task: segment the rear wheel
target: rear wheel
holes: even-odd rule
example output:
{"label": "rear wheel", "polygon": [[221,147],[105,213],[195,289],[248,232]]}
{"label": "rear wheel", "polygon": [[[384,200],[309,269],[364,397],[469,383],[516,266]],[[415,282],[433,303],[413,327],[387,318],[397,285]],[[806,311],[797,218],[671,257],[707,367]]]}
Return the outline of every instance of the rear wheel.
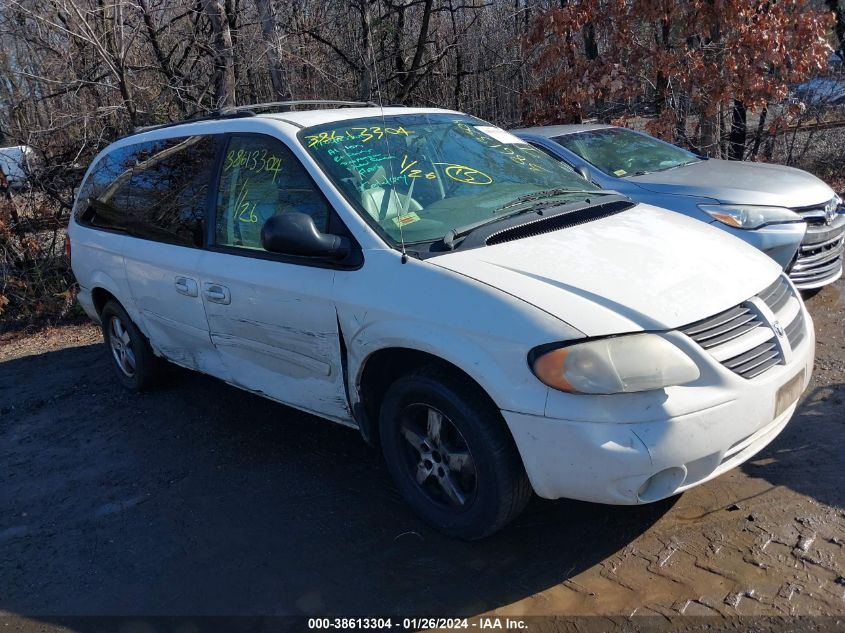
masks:
{"label": "rear wheel", "polygon": [[147,340],[117,301],[108,301],[100,314],[105,343],[118,378],[124,386],[132,390],[141,391],[154,385],[159,379],[162,369],[162,361],[155,356]]}
{"label": "rear wheel", "polygon": [[388,468],[402,496],[424,520],[449,535],[467,539],[478,539],[498,531],[521,512],[531,495],[531,489],[515,445],[498,410],[474,383],[459,374],[431,366],[399,379],[388,389],[380,410],[380,438]]}

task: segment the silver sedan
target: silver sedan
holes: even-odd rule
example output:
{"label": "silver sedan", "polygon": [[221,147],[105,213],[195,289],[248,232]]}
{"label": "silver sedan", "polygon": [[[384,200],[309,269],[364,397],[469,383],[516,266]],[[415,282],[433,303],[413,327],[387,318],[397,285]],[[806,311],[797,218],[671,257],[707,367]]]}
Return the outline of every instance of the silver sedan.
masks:
{"label": "silver sedan", "polygon": [[798,288],[804,290],[819,288],[839,279],[843,271],[842,256],[845,246],[845,208],[841,200],[827,184],[807,172],[786,166],[705,158],[640,132],[607,125],[559,125],[511,130],[519,137],[571,166],[575,171],[602,188],[616,190],[635,200],[670,209],[718,226],[760,249],[782,265]]}

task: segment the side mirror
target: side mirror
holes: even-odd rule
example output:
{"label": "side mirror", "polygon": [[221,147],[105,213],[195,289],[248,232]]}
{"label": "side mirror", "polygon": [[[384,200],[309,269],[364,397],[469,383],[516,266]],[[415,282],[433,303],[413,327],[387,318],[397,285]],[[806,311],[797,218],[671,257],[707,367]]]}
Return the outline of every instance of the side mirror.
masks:
{"label": "side mirror", "polygon": [[269,218],[264,224],[261,230],[261,242],[266,251],[288,255],[312,257],[328,257],[339,259],[346,257],[350,251],[350,244],[348,238],[341,236],[321,233],[316,227],[312,216],[299,212],[287,212]]}
{"label": "side mirror", "polygon": [[573,167],[574,171],[581,177],[591,183],[591,177],[590,173],[586,167],[582,165],[578,165]]}

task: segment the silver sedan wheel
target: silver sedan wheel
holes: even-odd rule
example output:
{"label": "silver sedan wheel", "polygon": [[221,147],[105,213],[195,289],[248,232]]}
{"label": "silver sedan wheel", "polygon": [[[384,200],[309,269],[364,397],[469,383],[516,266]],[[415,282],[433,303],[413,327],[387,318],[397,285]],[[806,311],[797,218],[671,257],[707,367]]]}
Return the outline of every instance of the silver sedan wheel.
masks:
{"label": "silver sedan wheel", "polygon": [[126,328],[118,316],[111,316],[109,323],[109,341],[112,354],[117,366],[126,376],[130,378],[134,377],[136,370],[136,358],[133,346],[132,341]]}
{"label": "silver sedan wheel", "polygon": [[475,463],[465,439],[459,430],[445,414],[425,404],[414,404],[405,408],[401,416],[401,433],[406,442],[404,463],[406,470],[429,499],[440,505],[459,510],[467,508],[473,502],[477,489],[477,475]]}

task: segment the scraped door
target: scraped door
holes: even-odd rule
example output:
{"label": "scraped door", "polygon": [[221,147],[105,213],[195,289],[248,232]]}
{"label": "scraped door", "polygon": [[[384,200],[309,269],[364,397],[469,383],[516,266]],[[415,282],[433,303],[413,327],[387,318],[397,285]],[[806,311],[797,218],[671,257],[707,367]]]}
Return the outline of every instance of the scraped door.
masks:
{"label": "scraped door", "polygon": [[280,141],[260,134],[231,137],[220,176],[215,214],[214,247],[203,253],[201,291],[212,338],[235,384],[285,403],[345,423],[352,423],[345,392],[337,322],[333,298],[334,270],[300,258],[282,258],[262,250],[259,230],[268,217],[289,211],[308,212],[320,229],[325,230],[330,212],[328,205],[298,160]]}
{"label": "scraped door", "polygon": [[205,229],[205,215],[216,149],[214,137],[196,135],[143,142],[130,146],[120,162],[112,170],[114,177],[91,203],[105,216],[113,219],[112,227],[126,235],[123,248],[125,273],[134,303],[140,315],[141,324],[156,351],[177,364],[227,379],[219,354],[212,343],[202,300],[199,291],[199,269]]}

